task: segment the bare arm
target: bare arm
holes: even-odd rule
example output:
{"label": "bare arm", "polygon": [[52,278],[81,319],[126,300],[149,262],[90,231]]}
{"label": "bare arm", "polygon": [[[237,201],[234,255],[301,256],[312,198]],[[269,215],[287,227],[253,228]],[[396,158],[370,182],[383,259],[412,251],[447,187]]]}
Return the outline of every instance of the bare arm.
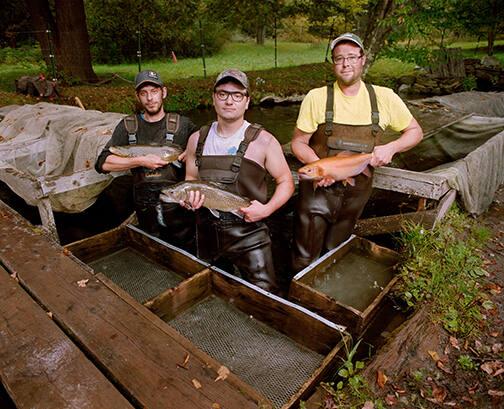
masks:
{"label": "bare arm", "polygon": [[408,127],[403,130],[401,136],[397,139],[384,145],[376,146],[373,151],[373,157],[370,164],[374,167],[384,166],[391,162],[393,156],[397,153],[407,151],[419,143],[423,137],[423,132],[420,126],[416,120],[413,117]]}
{"label": "bare arm", "polygon": [[261,220],[269,216],[287,202],[294,192],[294,184],[291,173],[280,144],[273,136],[266,150],[265,165],[266,169],[275,180],[276,186],[273,195],[267,203],[263,204],[258,201],[254,200],[250,206],[246,208],[240,209],[244,214],[245,221],[252,222]]}
{"label": "bare arm", "polygon": [[292,138],[291,147],[292,151],[296,158],[304,164],[310,163],[320,159],[315,152],[309,145],[310,138],[314,134],[310,133],[305,133],[295,126],[294,133]]}
{"label": "bare arm", "polygon": [[150,154],[148,155],[130,158],[126,157],[122,157],[115,155],[111,155],[107,156],[102,166],[103,171],[110,172],[114,172],[130,170],[130,169],[142,166],[151,169],[156,169],[167,165],[168,163],[159,157],[155,155]]}

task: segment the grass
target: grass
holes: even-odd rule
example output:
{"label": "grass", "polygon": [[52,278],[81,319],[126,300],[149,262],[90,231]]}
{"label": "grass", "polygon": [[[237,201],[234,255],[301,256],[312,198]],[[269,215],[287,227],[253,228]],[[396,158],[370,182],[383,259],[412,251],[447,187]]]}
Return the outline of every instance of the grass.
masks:
{"label": "grass", "polygon": [[[228,43],[218,54],[205,57],[206,72],[207,76],[215,76],[224,69],[233,67],[245,71],[270,69],[275,67],[274,43],[268,40],[263,47],[250,42],[240,43]],[[277,67],[289,67],[320,62],[324,61],[326,45],[321,43],[305,43],[279,42],[277,49]],[[169,80],[183,78],[204,77],[202,58],[180,58],[176,64],[172,62],[171,57],[164,61],[143,62],[142,69],[152,69],[158,71],[164,79]],[[107,76],[116,73],[132,81],[138,69],[138,63],[133,64],[111,65],[94,64],[95,72],[100,76]]]}
{"label": "grass", "polygon": [[422,303],[430,303],[435,315],[434,320],[441,323],[447,331],[458,336],[465,337],[478,334],[483,327],[482,311],[493,308],[487,296],[481,288],[480,282],[485,273],[482,260],[478,252],[489,236],[489,232],[480,228],[459,210],[454,206],[440,224],[431,230],[424,230],[421,226],[415,225],[407,226],[401,240],[408,258],[401,268],[401,274],[404,280],[403,296],[408,306],[415,307]]}

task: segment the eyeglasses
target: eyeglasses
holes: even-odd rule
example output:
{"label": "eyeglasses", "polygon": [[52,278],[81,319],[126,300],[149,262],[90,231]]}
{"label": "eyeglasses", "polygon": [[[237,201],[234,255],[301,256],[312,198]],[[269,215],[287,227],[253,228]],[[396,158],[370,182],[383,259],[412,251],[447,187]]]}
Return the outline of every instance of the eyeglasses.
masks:
{"label": "eyeglasses", "polygon": [[215,94],[218,100],[223,101],[227,101],[228,97],[231,96],[232,100],[235,102],[240,102],[249,94],[236,91],[237,92],[231,92],[223,90],[218,90],[220,91],[215,91]]}
{"label": "eyeglasses", "polygon": [[145,90],[142,90],[138,92],[138,96],[141,97],[145,98],[149,95],[153,96],[151,97],[156,97],[161,91],[161,89],[159,88],[154,88],[149,91]]}
{"label": "eyeglasses", "polygon": [[333,57],[333,63],[336,65],[340,65],[344,64],[345,59],[347,61],[349,65],[355,65],[360,58],[362,58],[362,55],[356,56],[358,55],[350,55],[346,57],[341,56]]}

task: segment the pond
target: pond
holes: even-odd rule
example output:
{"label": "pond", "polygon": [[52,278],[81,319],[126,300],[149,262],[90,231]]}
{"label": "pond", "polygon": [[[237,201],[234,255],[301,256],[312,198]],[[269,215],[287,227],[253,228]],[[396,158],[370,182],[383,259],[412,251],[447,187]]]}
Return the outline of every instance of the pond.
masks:
{"label": "pond", "polygon": [[[299,105],[295,104],[293,105],[279,105],[271,107],[265,107],[255,106],[251,107],[246,111],[245,118],[252,123],[258,123],[262,125],[278,139],[281,144],[290,142],[297,118],[299,110]],[[216,119],[215,111],[211,108],[206,109],[199,109],[183,112],[187,116],[198,126],[202,126],[210,123]]]}

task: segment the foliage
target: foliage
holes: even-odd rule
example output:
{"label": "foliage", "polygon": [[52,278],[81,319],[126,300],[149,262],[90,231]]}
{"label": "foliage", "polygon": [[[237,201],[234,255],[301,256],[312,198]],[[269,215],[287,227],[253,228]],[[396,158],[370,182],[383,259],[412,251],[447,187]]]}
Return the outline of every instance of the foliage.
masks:
{"label": "foliage", "polygon": [[394,58],[404,62],[412,63],[416,64],[420,66],[424,66],[428,65],[429,60],[430,56],[430,50],[428,47],[415,45],[411,46],[404,46],[395,44],[384,47],[380,52],[378,58]]}
{"label": "foliage", "polygon": [[101,0],[86,0],[86,10],[92,50],[95,62],[110,63],[131,62],[136,60],[139,41],[143,59],[150,59],[169,56],[173,50],[177,56],[197,56],[201,55],[199,20],[193,16],[200,16],[206,53],[211,54],[219,50],[227,38],[222,25],[214,21],[208,20],[208,16],[199,0],[184,1],[180,0],[167,2],[157,0],[150,2],[139,2],[135,0],[113,0],[105,2]]}
{"label": "foliage", "polygon": [[456,208],[452,208],[441,224],[430,230],[426,230],[418,225],[407,225],[401,239],[407,258],[401,269],[401,274],[404,280],[403,296],[408,306],[412,307],[423,302],[428,302],[432,304],[436,320],[440,321],[449,332],[463,336],[478,332],[482,322],[481,308],[486,306],[486,296],[480,287],[481,277],[485,275],[482,265],[482,261],[477,251],[484,243],[481,239],[484,235],[480,229],[476,229],[474,224]]}
{"label": "foliage", "polygon": [[478,366],[474,361],[471,356],[463,354],[458,357],[457,361],[461,368],[468,371],[477,369]]}
{"label": "foliage", "polygon": [[14,48],[19,44],[24,44],[31,41],[29,30],[30,30],[30,25],[25,4],[21,1],[17,0],[2,0],[2,13],[0,13],[0,47],[10,46]]}
{"label": "foliage", "polygon": [[477,78],[473,75],[469,75],[465,77],[464,77],[462,82],[464,91],[471,91],[477,88]]}
{"label": "foliage", "polygon": [[374,400],[372,397],[373,395],[369,386],[360,372],[364,367],[364,362],[355,359],[361,340],[360,340],[350,349],[345,341],[345,349],[346,355],[342,365],[337,372],[339,379],[336,383],[332,382],[322,382],[321,386],[328,394],[332,401],[329,407],[348,408],[356,407],[361,408],[366,401],[370,401],[374,403],[376,409],[385,407],[380,399]]}
{"label": "foliage", "polygon": [[7,65],[18,65],[22,67],[40,67],[45,66],[39,46],[23,46],[16,48],[4,47],[6,48],[0,48],[0,63]]}

